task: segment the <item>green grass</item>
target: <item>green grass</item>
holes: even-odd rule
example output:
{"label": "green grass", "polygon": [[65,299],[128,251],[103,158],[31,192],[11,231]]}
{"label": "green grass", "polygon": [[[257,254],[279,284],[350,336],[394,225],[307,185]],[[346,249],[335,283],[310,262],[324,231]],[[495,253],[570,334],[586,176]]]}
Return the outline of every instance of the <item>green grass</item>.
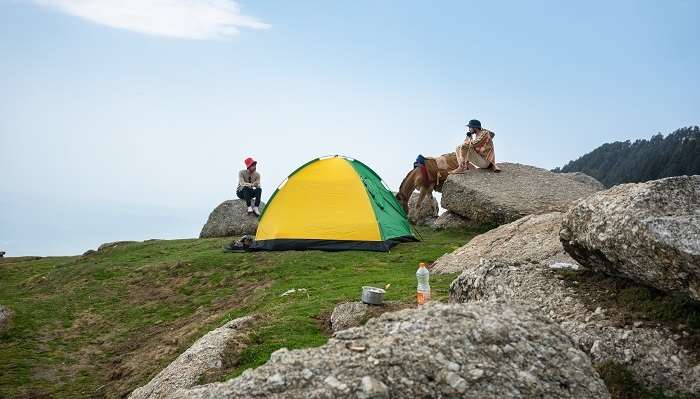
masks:
{"label": "green grass", "polygon": [[630,280],[607,276],[591,271],[571,271],[561,270],[557,272],[562,279],[569,282],[577,282],[579,292],[585,292],[589,295],[581,297],[589,301],[588,305],[592,310],[599,306],[616,310],[619,319],[658,322],[674,328],[681,324],[686,326],[696,335],[700,333],[700,304],[683,295],[673,295],[648,287],[641,285]]}
{"label": "green grass", "polygon": [[612,399],[683,399],[683,397],[675,396],[665,396],[662,392],[649,390],[635,380],[631,372],[622,365],[614,362],[606,362],[596,367],[599,374],[606,384]]}
{"label": "green grass", "polygon": [[[118,397],[143,384],[204,333],[228,320],[247,314],[258,314],[262,317],[226,378],[266,362],[272,352],[282,347],[299,348],[322,345],[328,339],[318,318],[331,311],[338,302],[359,299],[361,285],[391,286],[386,295],[387,300],[412,301],[415,293],[415,269],[420,261],[428,262],[463,245],[475,232],[436,232],[421,230],[424,242],[401,244],[388,253],[356,252],[326,253],[322,252],[224,253],[220,249],[227,239],[152,241],[111,248],[85,257],[56,257],[25,261],[4,260],[0,264],[0,303],[13,309],[16,315],[9,329],[0,335],[0,397]],[[431,277],[434,298],[445,299],[454,275]],[[292,288],[307,288],[308,294],[279,295]]]}

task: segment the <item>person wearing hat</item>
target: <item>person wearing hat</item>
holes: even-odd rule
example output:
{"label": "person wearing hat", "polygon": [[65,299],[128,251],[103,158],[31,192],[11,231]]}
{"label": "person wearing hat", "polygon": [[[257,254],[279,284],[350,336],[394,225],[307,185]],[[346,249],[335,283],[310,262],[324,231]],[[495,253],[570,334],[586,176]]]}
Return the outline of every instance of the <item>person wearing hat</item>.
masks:
{"label": "person wearing hat", "polygon": [[[261,200],[260,174],[256,170],[257,161],[250,157],[249,157],[244,160],[246,168],[239,172],[239,181],[236,193],[239,198],[245,200],[248,213],[253,213],[257,216],[260,216],[260,212],[259,207]],[[255,200],[253,204],[253,199]]]}
{"label": "person wearing hat", "polygon": [[483,128],[480,121],[471,119],[467,125],[468,129],[467,136],[463,144],[459,145],[456,150],[457,159],[459,166],[449,174],[461,174],[474,167],[486,169],[490,169],[495,172],[501,172],[496,164],[493,140],[495,133]]}

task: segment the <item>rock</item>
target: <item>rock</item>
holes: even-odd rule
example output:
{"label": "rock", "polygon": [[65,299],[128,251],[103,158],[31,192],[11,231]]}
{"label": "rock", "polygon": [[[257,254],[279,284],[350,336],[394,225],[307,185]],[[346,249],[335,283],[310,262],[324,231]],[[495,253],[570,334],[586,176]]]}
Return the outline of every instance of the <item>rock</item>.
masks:
{"label": "rock", "polygon": [[330,319],[332,331],[337,331],[352,327],[359,326],[367,314],[369,305],[359,302],[348,302],[346,303],[342,303],[336,306],[333,311]]}
{"label": "rock", "polygon": [[431,271],[438,274],[461,272],[465,267],[478,265],[481,258],[505,261],[511,261],[515,263],[526,262],[531,262],[548,266],[557,263],[564,263],[578,265],[564,250],[559,239],[559,231],[561,227],[562,215],[559,211],[540,215],[529,215],[475,237],[465,245],[451,253],[444,255],[437,260]]}
{"label": "rock", "polygon": [[384,313],[398,310],[413,306],[412,304],[398,301],[386,301],[381,305],[368,305],[361,302],[350,302],[342,303],[336,306],[330,317],[331,328],[334,332],[361,325],[365,321],[372,317],[376,317]]}
{"label": "rock", "polygon": [[1,305],[0,306],[0,332],[2,332],[6,330],[9,326],[14,314],[8,307]]}
{"label": "rock", "polygon": [[700,302],[700,175],[672,177],[643,183],[619,185],[579,201],[564,215],[560,237],[566,251],[582,265],[610,275],[622,276],[664,291],[684,294]]}
{"label": "rock", "polygon": [[478,226],[478,223],[477,223],[450,211],[446,211],[438,217],[435,221],[432,226],[436,230],[456,230],[473,228]]}
{"label": "rock", "polygon": [[107,249],[114,248],[130,244],[137,243],[137,241],[116,241],[114,242],[110,242],[101,244],[98,248],[97,251],[103,251]]}
{"label": "rock", "polygon": [[[384,314],[363,326],[340,331],[323,346],[309,349],[275,352],[268,363],[225,382],[205,385],[176,391],[175,398],[280,398],[284,397],[335,398],[378,397],[407,397],[423,398],[446,397],[514,397],[610,398],[606,388],[592,367],[587,355],[578,349],[560,327],[547,318],[535,314],[528,307],[498,303],[458,304],[448,305],[434,303],[419,308]],[[269,384],[267,379],[276,374],[284,376],[287,384],[282,388]],[[347,348],[360,345],[368,348],[365,352],[355,352]]]}
{"label": "rock", "polygon": [[498,225],[508,223],[530,214],[541,214],[556,211],[563,212],[567,210],[571,202],[594,193],[596,190],[587,185],[553,172],[531,166],[511,163],[498,164],[503,172],[499,173],[481,169],[469,171],[463,174],[449,176],[444,184],[441,202],[442,207],[480,224],[493,224]]}
{"label": "rock", "polygon": [[[208,370],[222,368],[222,362],[221,357],[228,341],[249,327],[254,319],[251,315],[233,320],[216,329],[211,331],[199,339],[190,347],[145,385],[135,390],[129,395],[129,399],[156,398],[169,398],[176,390],[194,386],[202,375]],[[274,380],[275,376],[271,376],[270,385],[279,384],[279,380]]]}
{"label": "rock", "polygon": [[408,203],[409,212],[408,213],[408,218],[409,222],[415,225],[432,225],[437,217],[438,217],[439,207],[437,200],[431,195],[425,197],[420,207],[416,208],[416,204],[418,201],[420,194],[415,191],[411,196]]}
{"label": "rock", "polygon": [[474,302],[478,304],[492,300],[526,304],[538,309],[541,315],[549,317],[558,323],[572,337],[579,347],[589,353],[594,364],[599,365],[612,361],[623,365],[633,374],[635,379],[651,390],[661,389],[666,393],[694,396],[700,395],[700,367],[692,354],[672,338],[671,332],[662,328],[622,328],[601,308],[591,312],[585,304],[592,293],[567,284],[561,280],[555,271],[538,263],[518,262],[512,259],[506,262],[494,260],[483,260],[479,263],[470,263],[450,287],[450,300],[456,302]]}
{"label": "rock", "polygon": [[607,187],[599,181],[593,177],[582,172],[567,172],[563,173],[558,173],[563,176],[564,176],[573,180],[587,185],[594,189],[594,190],[599,191],[607,189]]}
{"label": "rock", "polygon": [[[235,200],[228,200],[223,202],[212,211],[200,234],[199,238],[239,236],[248,234],[253,235],[256,233],[258,222],[258,217],[253,214],[248,214],[245,201],[237,199]],[[261,202],[260,210],[263,210],[265,204]]]}
{"label": "rock", "polygon": [[364,376],[361,380],[360,392],[358,392],[358,398],[363,399],[381,399],[390,397],[389,390],[385,384],[381,382],[370,376]]}
{"label": "rock", "polygon": [[98,251],[92,250],[94,249],[90,249],[86,251],[81,255],[84,256],[88,256],[93,254],[97,252]]}

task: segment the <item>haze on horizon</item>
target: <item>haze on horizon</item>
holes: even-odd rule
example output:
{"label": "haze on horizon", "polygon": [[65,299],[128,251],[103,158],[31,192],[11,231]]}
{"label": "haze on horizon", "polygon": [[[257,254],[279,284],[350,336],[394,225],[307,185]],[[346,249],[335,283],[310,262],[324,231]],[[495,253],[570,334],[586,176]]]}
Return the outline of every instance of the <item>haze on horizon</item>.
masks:
{"label": "haze on horizon", "polygon": [[525,163],[549,169],[566,163],[606,142],[649,137],[699,123],[700,54],[698,50],[700,3],[692,1],[597,1],[573,4],[551,1],[515,2],[445,1],[437,5],[419,1],[293,2],[134,0],[120,2],[65,0],[7,0],[0,5],[0,248],[10,256],[79,254],[106,241],[196,237],[212,208],[234,195],[236,175],[247,155],[258,159],[266,198],[293,169],[319,155],[344,154],[364,161],[395,189],[418,154],[431,155],[449,152],[464,138],[464,123],[475,117],[496,134],[496,160]]}

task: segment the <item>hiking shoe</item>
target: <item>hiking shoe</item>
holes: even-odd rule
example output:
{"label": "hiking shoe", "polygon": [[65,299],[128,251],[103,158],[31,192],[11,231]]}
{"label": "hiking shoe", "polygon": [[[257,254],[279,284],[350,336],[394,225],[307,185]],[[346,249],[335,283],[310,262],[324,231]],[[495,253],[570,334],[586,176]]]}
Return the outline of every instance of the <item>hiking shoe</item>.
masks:
{"label": "hiking shoe", "polygon": [[249,213],[249,214],[254,212],[252,205],[251,207],[250,205],[247,209],[247,213]]}
{"label": "hiking shoe", "polygon": [[253,207],[253,214],[254,212],[256,216],[260,216],[261,214],[259,209],[256,205],[256,207]]}

